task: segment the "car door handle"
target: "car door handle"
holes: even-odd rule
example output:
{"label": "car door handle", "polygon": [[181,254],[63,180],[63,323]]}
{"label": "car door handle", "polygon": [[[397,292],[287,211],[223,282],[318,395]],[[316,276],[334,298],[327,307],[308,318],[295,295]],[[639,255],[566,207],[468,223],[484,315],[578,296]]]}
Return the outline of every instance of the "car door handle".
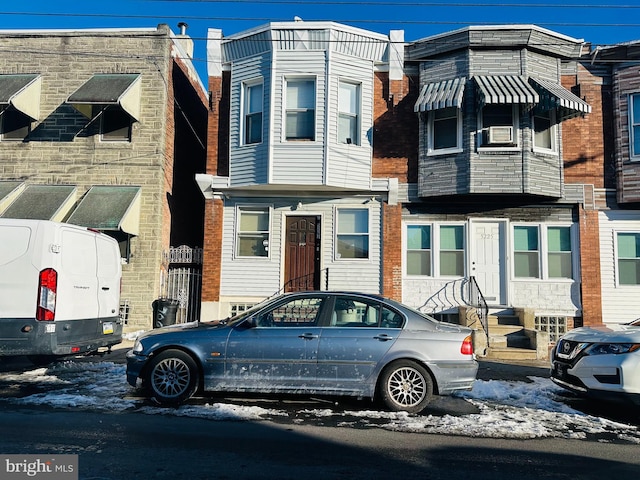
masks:
{"label": "car door handle", "polygon": [[394,337],[387,334],[379,334],[374,337],[374,339],[384,341],[393,340],[394,338]]}
{"label": "car door handle", "polygon": [[111,289],[108,287],[103,287],[101,288],[103,291],[107,291]]}
{"label": "car door handle", "polygon": [[318,335],[310,333],[305,333],[298,336],[298,337],[302,339],[309,340],[314,339],[319,337]]}

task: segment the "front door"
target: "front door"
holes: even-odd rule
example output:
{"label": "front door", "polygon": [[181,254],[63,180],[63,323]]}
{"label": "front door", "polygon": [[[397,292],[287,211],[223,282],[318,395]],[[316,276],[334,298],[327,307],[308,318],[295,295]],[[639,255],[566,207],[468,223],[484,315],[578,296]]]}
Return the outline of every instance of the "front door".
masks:
{"label": "front door", "polygon": [[320,289],[320,216],[287,216],[286,221],[286,242],[285,265],[285,292],[316,290]]}
{"label": "front door", "polygon": [[506,305],[506,268],[505,264],[506,248],[506,223],[501,221],[472,221],[470,249],[470,259],[471,275],[475,277],[479,287],[488,305]]}

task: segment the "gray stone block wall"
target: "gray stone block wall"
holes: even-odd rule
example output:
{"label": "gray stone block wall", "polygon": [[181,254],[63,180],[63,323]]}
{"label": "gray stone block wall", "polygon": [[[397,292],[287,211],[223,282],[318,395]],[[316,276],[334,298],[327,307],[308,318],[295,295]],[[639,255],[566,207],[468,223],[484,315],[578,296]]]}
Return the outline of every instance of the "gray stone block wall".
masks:
{"label": "gray stone block wall", "polygon": [[[24,34],[0,34],[0,74],[37,73],[42,76],[42,89],[40,101],[40,118],[34,123],[31,135],[26,142],[0,142],[0,180],[16,179],[36,184],[73,184],[79,187],[79,198],[93,185],[137,185],[142,186],[140,234],[132,239],[132,257],[128,265],[123,265],[122,298],[128,300],[130,306],[129,329],[148,328],[151,324],[151,302],[159,293],[161,254],[169,245],[163,245],[163,207],[166,202],[165,169],[171,161],[165,153],[167,122],[167,105],[170,65],[168,28],[160,26],[158,30],[134,32],[126,31],[109,33],[88,31],[63,33],[55,31]],[[142,84],[140,120],[133,125],[131,142],[101,142],[97,136],[82,134],[88,120],[64,102],[74,91],[97,73],[140,73]]]}

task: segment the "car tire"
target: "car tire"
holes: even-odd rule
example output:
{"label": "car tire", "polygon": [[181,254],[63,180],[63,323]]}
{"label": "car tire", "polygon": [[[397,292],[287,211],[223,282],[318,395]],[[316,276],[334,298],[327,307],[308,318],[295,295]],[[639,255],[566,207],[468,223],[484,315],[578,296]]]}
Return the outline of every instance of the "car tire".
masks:
{"label": "car tire", "polygon": [[162,352],[152,358],[143,378],[143,382],[150,398],[163,406],[176,406],[186,401],[197,391],[199,382],[199,370],[193,358],[188,354],[180,350],[171,349]]}
{"label": "car tire", "polygon": [[381,374],[379,385],[379,392],[380,398],[386,407],[392,411],[404,411],[410,413],[420,413],[433,398],[433,381],[427,369],[418,363],[408,360],[399,360],[387,366]]}

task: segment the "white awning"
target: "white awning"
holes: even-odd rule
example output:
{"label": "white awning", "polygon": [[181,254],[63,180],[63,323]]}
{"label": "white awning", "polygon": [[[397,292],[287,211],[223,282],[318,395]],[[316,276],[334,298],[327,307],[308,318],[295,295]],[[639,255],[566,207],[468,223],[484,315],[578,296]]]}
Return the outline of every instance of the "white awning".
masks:
{"label": "white awning", "polygon": [[533,105],[539,103],[540,99],[538,94],[534,88],[528,83],[525,77],[521,76],[476,76],[474,78],[478,86],[480,97],[480,102],[482,105],[491,104],[529,104]]}
{"label": "white awning", "polygon": [[138,235],[139,231],[141,199],[141,186],[132,186],[109,185],[105,186],[92,186],[84,196],[67,221],[69,223],[102,230],[113,231],[120,231],[134,235]]}
{"label": "white awning", "polygon": [[4,107],[13,106],[15,109],[34,120],[38,120],[40,113],[41,76],[37,74],[0,74],[0,106]]}
{"label": "white awning", "polygon": [[88,118],[93,118],[93,105],[104,106],[115,105],[119,106],[135,120],[138,121],[140,117],[141,74],[96,74],[77,90],[67,99],[67,103],[72,105],[77,110]]}
{"label": "white awning", "polygon": [[414,107],[414,112],[422,112],[451,107],[461,108],[462,104],[466,80],[464,77],[460,77],[439,82],[426,84],[422,88],[418,99]]}
{"label": "white awning", "polygon": [[533,86],[539,93],[541,97],[540,106],[547,109],[558,108],[560,115],[560,120],[563,120],[580,115],[591,113],[591,106],[574,94],[557,83],[546,80],[538,79],[531,77],[530,81]]}
{"label": "white awning", "polygon": [[0,217],[5,218],[35,219],[40,220],[63,221],[75,204],[77,187],[70,185],[40,185],[32,184],[26,186],[21,192],[2,213]]}

